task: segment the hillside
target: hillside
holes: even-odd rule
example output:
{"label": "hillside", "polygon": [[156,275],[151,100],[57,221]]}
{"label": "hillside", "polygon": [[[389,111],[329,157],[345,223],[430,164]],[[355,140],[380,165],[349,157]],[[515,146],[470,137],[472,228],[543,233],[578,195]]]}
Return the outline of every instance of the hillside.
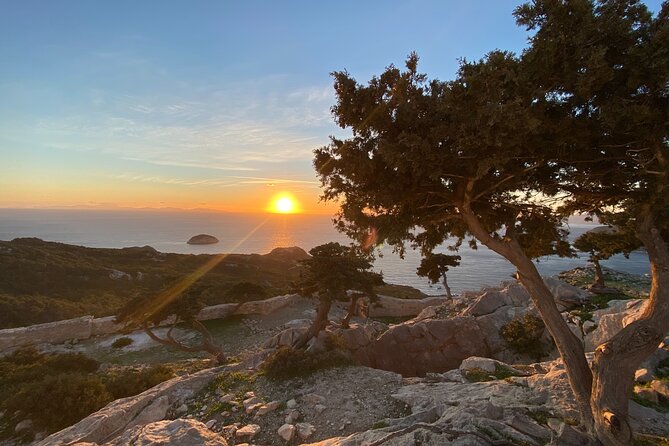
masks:
{"label": "hillside", "polygon": [[[90,248],[46,241],[35,238],[19,238],[11,241],[0,241],[0,328],[8,328],[48,322],[88,315],[99,317],[112,315],[130,299],[148,293],[157,293],[192,273],[219,255],[162,253],[148,246],[117,249]],[[197,282],[207,290],[202,297],[206,305],[235,302],[284,294],[290,290],[291,283],[299,277],[299,261],[309,255],[299,247],[273,249],[269,254],[220,254],[221,261]],[[381,288],[384,294],[400,297],[426,297],[414,289],[385,285]],[[245,294],[232,289],[238,283],[258,284],[262,289]]]}

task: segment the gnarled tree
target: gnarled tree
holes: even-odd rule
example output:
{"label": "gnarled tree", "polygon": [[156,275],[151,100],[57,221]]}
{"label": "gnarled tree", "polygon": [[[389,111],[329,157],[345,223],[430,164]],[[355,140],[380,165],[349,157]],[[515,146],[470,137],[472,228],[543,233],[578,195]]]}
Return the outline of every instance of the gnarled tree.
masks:
{"label": "gnarled tree", "polygon": [[[216,343],[212,335],[203,323],[196,319],[199,312],[205,305],[199,298],[204,291],[202,287],[192,286],[173,299],[164,299],[161,295],[132,299],[118,314],[115,322],[124,324],[124,331],[141,329],[153,340],[161,344],[189,352],[198,352],[203,351],[208,353],[219,363],[224,363],[226,358],[222,347]],[[190,328],[198,332],[201,338],[199,343],[193,344],[186,343],[175,338],[173,334],[174,329],[180,325]],[[156,329],[162,324],[168,327],[164,335],[157,334]]]}
{"label": "gnarled tree", "polygon": [[370,257],[355,247],[347,247],[338,243],[330,242],[313,248],[308,252],[312,257],[301,261],[304,269],[298,288],[303,296],[318,296],[318,307],[316,315],[311,325],[305,334],[299,338],[294,347],[299,348],[304,347],[310,339],[317,336],[319,332],[325,328],[328,322],[328,316],[333,300],[349,301],[349,312],[341,323],[346,328],[361,296],[368,296],[372,299],[376,298],[374,287],[383,283],[380,274],[371,271],[372,265]]}
{"label": "gnarled tree", "polygon": [[589,261],[593,264],[595,272],[593,282],[589,288],[594,292],[599,292],[606,290],[606,286],[600,261],[605,260],[616,254],[622,254],[628,257],[630,252],[640,247],[640,241],[635,237],[633,233],[617,231],[613,228],[608,226],[599,226],[579,236],[574,242],[574,247],[580,251],[589,254]]}
{"label": "gnarled tree", "polygon": [[[538,0],[515,11],[519,23],[537,30],[522,58],[498,50],[475,62],[463,62],[453,82],[431,81],[417,71],[417,56],[411,55],[404,71],[392,66],[363,86],[345,72],[334,73],[337,104],[332,108],[337,124],[352,131],[350,139],[331,138],[331,144],[316,151],[314,164],[324,187],[323,198],[342,200],[337,227],[361,239],[368,227],[376,228],[379,238],[403,250],[407,240],[427,253],[451,236],[456,247],[465,240],[474,245],[478,241],[507,259],[517,268],[519,279],[529,293],[559,350],[586,429],[605,444],[630,444],[632,438],[627,419],[627,406],[636,366],[655,348],[669,327],[669,300],[665,291],[669,283],[669,250],[666,242],[668,162],[667,134],[668,30],[669,7],[665,4],[656,19],[636,2],[583,0],[564,2]],[[635,223],[636,233],[650,255],[653,277],[650,304],[642,321],[629,326],[598,349],[592,371],[585,357],[583,346],[568,328],[531,259],[550,254],[571,255],[562,225],[569,213],[576,210],[601,214],[618,210]]]}
{"label": "gnarled tree", "polygon": [[456,255],[449,255],[438,253],[430,253],[423,258],[417,270],[417,276],[426,277],[431,283],[435,284],[441,279],[448,298],[452,299],[451,291],[447,281],[447,273],[450,267],[454,267],[459,266],[461,257]]}

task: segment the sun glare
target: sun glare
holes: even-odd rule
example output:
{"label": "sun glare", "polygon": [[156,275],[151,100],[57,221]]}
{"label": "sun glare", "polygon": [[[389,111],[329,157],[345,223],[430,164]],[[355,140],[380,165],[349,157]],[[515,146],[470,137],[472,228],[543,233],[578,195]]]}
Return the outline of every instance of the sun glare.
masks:
{"label": "sun glare", "polygon": [[270,206],[269,211],[275,213],[287,214],[298,213],[299,211],[298,205],[295,199],[291,196],[285,194],[281,194],[274,197]]}

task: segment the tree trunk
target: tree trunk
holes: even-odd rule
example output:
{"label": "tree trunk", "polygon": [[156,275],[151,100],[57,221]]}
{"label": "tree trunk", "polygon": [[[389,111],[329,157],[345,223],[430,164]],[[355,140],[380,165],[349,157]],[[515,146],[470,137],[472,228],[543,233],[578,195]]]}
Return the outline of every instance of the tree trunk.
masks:
{"label": "tree trunk", "polygon": [[316,316],[310,327],[308,329],[297,341],[293,346],[296,349],[305,347],[308,341],[312,338],[317,336],[321,330],[323,330],[327,325],[329,311],[331,307],[331,300],[328,298],[319,298],[319,302]]}
{"label": "tree trunk", "polygon": [[146,324],[143,325],[143,329],[151,339],[163,345],[170,346],[186,352],[199,352],[204,351],[211,354],[219,364],[225,363],[227,359],[221,347],[215,343],[211,334],[201,322],[195,321],[191,324],[193,328],[202,334],[203,339],[200,345],[190,346],[177,341],[171,334],[176,325],[176,320],[175,322],[166,333],[166,338],[161,338],[152,331],[152,327]]}
{"label": "tree trunk", "polygon": [[520,282],[525,287],[554,341],[562,359],[568,376],[570,386],[574,394],[581,416],[581,422],[586,429],[593,434],[593,421],[590,405],[592,374],[585,356],[583,344],[571,331],[557,308],[552,294],[543,281],[534,264],[528,257],[514,238],[508,236],[503,239],[493,238],[483,226],[470,206],[469,197],[474,184],[471,179],[467,185],[464,202],[460,209],[463,220],[467,225],[470,233],[486,246],[507,259],[517,268]]}
{"label": "tree trunk", "polygon": [[593,373],[594,377],[591,403],[597,437],[607,446],[631,445],[633,433],[628,422],[628,410],[629,400],[634,384],[634,374],[641,362],[653,353],[669,330],[669,262],[669,246],[654,226],[650,210],[638,220],[636,235],[642,242],[647,251],[651,266],[652,282],[650,294],[642,315],[638,320],[628,325],[610,339],[597,347],[593,363]]}
{"label": "tree trunk", "polygon": [[596,259],[591,259],[591,261],[595,267],[595,271],[594,280],[592,284],[592,288],[605,288],[606,286],[604,280],[603,272],[600,264],[599,260],[595,258]]}
{"label": "tree trunk", "polygon": [[348,308],[347,313],[341,321],[342,328],[348,329],[351,318],[357,313],[357,305],[359,300],[362,295],[355,293],[351,295],[351,297]]}
{"label": "tree trunk", "polygon": [[442,274],[443,285],[446,291],[446,294],[448,299],[452,299],[452,296],[450,287],[448,285],[447,278],[446,274]]}

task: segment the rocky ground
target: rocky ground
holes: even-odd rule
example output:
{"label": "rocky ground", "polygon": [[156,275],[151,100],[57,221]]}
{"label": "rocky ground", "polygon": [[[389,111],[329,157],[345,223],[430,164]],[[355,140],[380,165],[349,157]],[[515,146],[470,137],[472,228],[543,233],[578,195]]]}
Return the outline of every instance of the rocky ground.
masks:
{"label": "rocky ground", "polygon": [[[288,445],[307,444],[323,446],[422,445],[581,445],[588,441],[576,426],[578,418],[561,360],[534,361],[525,353],[513,350],[499,334],[501,326],[533,312],[524,289],[513,282],[499,287],[465,294],[456,300],[425,309],[415,318],[403,323],[386,325],[378,322],[359,320],[347,331],[334,324],[308,348],[315,355],[330,343],[346,348],[358,362],[376,367],[352,366],[327,368],[305,375],[271,380],[263,369],[258,369],[262,340],[265,348],[274,348],[294,340],[314,314],[311,305],[290,308],[267,317],[242,319],[243,330],[234,333],[247,338],[238,340],[240,362],[229,366],[205,370],[168,381],[140,395],[116,401],[77,424],[40,442],[40,446],[67,444],[92,445],[165,444],[159,439],[178,438],[182,445]],[[546,280],[571,327],[590,350],[636,318],[643,309],[644,299],[618,299],[595,304],[588,293],[553,279]],[[642,444],[669,445],[669,338],[638,370],[636,391],[630,403],[631,420]],[[588,270],[570,272],[565,277],[576,283],[587,281]],[[475,327],[476,334],[466,337],[464,327]],[[410,371],[405,376],[378,368]],[[614,276],[618,282],[632,283],[631,278]],[[343,308],[335,308],[332,316],[339,317]],[[634,279],[642,289],[643,279]],[[430,343],[440,346],[430,351]]]}

